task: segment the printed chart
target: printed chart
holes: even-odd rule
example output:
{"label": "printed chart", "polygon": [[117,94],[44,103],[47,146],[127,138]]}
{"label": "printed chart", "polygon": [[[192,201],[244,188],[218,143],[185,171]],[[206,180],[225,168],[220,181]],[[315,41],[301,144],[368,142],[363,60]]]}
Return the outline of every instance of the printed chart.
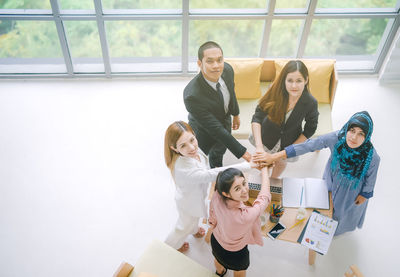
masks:
{"label": "printed chart", "polygon": [[338,222],[326,216],[320,214],[314,211],[311,215],[305,230],[304,235],[302,239],[301,244],[306,246],[311,249],[322,254],[326,254],[328,250],[336,229]]}

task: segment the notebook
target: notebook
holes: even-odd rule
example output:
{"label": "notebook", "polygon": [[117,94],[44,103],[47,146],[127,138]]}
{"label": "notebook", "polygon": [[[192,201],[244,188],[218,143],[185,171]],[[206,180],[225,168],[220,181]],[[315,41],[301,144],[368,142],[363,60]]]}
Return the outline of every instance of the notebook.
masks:
{"label": "notebook", "polygon": [[284,207],[300,207],[322,209],[329,209],[329,195],[327,187],[325,180],[321,179],[311,178],[283,178],[283,188],[282,203]]}

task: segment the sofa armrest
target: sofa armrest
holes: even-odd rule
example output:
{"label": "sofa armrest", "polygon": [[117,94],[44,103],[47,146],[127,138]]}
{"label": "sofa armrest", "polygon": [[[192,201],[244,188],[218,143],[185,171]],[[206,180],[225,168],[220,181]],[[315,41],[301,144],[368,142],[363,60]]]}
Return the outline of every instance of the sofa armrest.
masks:
{"label": "sofa armrest", "polygon": [[336,67],[336,63],[335,62],[334,67],[331,75],[330,84],[330,88],[329,86],[330,94],[330,105],[332,109],[334,101],[334,100],[336,92],[338,81],[338,75]]}
{"label": "sofa armrest", "polygon": [[126,262],[122,262],[121,264],[113,275],[113,277],[128,277],[130,275],[134,268],[132,265]]}

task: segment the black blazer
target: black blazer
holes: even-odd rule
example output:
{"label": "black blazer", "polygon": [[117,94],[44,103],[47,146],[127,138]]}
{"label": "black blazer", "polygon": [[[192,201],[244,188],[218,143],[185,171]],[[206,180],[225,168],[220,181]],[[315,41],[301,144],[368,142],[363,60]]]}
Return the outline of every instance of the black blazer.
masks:
{"label": "black blazer", "polygon": [[230,96],[230,98],[227,115],[225,112],[223,103],[213,88],[205,80],[201,72],[196,77],[191,80],[184,90],[184,103],[186,108],[189,113],[189,123],[194,129],[207,133],[207,137],[209,137],[209,142],[218,141],[224,145],[238,158],[242,157],[246,150],[231,134],[231,115],[235,116],[239,114],[239,108],[234,89],[234,73],[232,67],[228,64],[224,62],[224,69],[221,76],[227,86]]}
{"label": "black blazer", "polygon": [[[318,109],[318,105],[316,99],[305,89],[300,97],[286,123],[279,125],[271,121],[268,117],[268,113],[263,111],[258,104],[253,116],[252,121],[261,124],[261,134],[263,143],[268,149],[272,149],[275,146],[279,139],[281,139],[281,149],[282,149],[291,144],[303,133],[304,136],[308,138],[314,134],[318,124],[318,118],[319,114]],[[304,131],[302,126],[303,118],[305,120]]]}

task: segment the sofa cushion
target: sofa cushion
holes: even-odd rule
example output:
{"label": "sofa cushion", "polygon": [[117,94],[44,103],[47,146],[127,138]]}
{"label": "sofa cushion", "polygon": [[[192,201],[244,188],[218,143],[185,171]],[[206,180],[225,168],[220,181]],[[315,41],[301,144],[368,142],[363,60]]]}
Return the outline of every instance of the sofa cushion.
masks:
{"label": "sofa cushion", "polygon": [[[307,67],[309,72],[309,85],[311,94],[314,96],[319,103],[330,103],[330,94],[329,89],[331,76],[334,66],[335,60],[326,60],[328,59],[320,60],[308,60],[304,59],[306,60],[302,60]],[[286,64],[290,60],[286,59],[275,59],[276,76],[278,76],[282,69]]]}
{"label": "sofa cushion", "polygon": [[262,66],[264,62],[262,58],[254,58],[250,59],[225,59],[225,62],[229,63],[233,68],[235,74],[234,77],[236,97],[239,99],[257,99],[261,96],[260,85],[260,77]]}
{"label": "sofa cushion", "polygon": [[[239,113],[241,123],[239,129],[237,130],[232,130],[232,133],[235,138],[240,139],[247,139],[252,132],[251,129],[251,121],[254,114],[259,101],[259,99],[239,99],[238,102],[239,103],[240,115]],[[261,96],[260,97],[264,95],[268,89],[271,83],[272,82],[261,82],[260,85],[261,92]]]}
{"label": "sofa cushion", "polygon": [[261,82],[270,82],[273,80],[274,80],[276,72],[275,67],[275,62],[274,60],[264,59],[264,61],[261,72],[260,79]]}

